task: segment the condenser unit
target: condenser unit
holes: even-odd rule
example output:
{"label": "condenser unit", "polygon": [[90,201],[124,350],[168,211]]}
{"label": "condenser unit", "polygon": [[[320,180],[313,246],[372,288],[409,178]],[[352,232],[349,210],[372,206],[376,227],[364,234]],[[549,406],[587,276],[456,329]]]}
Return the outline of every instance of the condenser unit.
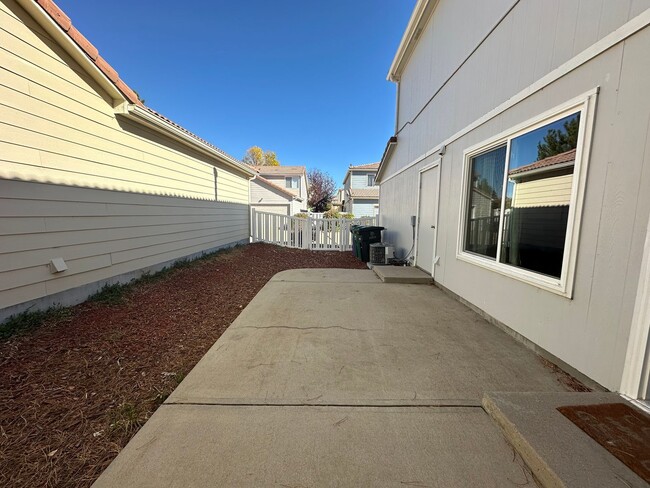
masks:
{"label": "condenser unit", "polygon": [[389,264],[389,260],[394,258],[394,248],[391,246],[384,243],[374,243],[369,245],[370,251],[370,264],[375,265],[380,265]]}

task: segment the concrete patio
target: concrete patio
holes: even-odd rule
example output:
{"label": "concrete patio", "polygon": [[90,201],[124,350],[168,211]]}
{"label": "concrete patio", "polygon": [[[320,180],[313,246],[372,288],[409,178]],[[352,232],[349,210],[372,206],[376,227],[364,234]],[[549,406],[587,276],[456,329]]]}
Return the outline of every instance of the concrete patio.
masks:
{"label": "concrete patio", "polygon": [[97,481],[96,487],[137,486],[197,487],[202,486],[275,486],[294,487],[337,486],[536,486],[529,472],[480,405],[484,392],[566,392],[555,376],[535,354],[432,285],[383,284],[371,270],[296,270],[279,273],[268,283]]}

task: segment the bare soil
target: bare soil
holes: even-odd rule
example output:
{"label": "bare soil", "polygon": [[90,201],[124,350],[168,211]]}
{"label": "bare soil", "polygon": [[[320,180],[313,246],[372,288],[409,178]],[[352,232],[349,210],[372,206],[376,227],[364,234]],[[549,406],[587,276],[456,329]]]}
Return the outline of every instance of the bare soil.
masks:
{"label": "bare soil", "polygon": [[0,343],[0,486],[32,487],[90,486],[138,430],[273,275],[283,270],[301,268],[366,268],[349,253],[305,251],[252,243],[138,283],[116,298],[117,304],[95,301],[85,302],[49,319],[40,328]]}

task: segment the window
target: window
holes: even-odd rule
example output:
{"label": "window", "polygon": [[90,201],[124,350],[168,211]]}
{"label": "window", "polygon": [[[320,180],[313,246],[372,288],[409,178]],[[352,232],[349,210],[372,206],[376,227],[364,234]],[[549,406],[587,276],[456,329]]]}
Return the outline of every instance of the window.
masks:
{"label": "window", "polygon": [[369,174],[368,177],[368,186],[371,187],[375,185],[375,175],[371,174]]}
{"label": "window", "polygon": [[214,182],[214,195],[216,201],[218,198],[218,173],[217,168],[213,168]]}
{"label": "window", "polygon": [[567,295],[568,274],[573,274],[567,263],[571,257],[572,239],[575,233],[572,223],[579,201],[577,189],[582,155],[581,145],[585,138],[587,100],[581,104],[519,130],[514,131],[466,153],[466,187],[464,195],[458,258],[466,260]]}
{"label": "window", "polygon": [[286,177],[285,180],[286,188],[299,189],[300,187],[300,178],[298,177]]}

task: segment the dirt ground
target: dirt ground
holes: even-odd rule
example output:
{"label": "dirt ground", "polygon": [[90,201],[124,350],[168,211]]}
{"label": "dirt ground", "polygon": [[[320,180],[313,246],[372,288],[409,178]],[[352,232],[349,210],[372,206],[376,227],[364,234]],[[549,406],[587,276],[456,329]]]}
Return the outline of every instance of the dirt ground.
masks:
{"label": "dirt ground", "polygon": [[59,313],[38,328],[0,343],[0,486],[90,486],[150,416],[273,275],[282,270],[300,268],[366,268],[351,253],[302,251],[261,244],[254,244],[237,248],[141,282],[127,289],[115,291],[101,300],[89,301]]}

